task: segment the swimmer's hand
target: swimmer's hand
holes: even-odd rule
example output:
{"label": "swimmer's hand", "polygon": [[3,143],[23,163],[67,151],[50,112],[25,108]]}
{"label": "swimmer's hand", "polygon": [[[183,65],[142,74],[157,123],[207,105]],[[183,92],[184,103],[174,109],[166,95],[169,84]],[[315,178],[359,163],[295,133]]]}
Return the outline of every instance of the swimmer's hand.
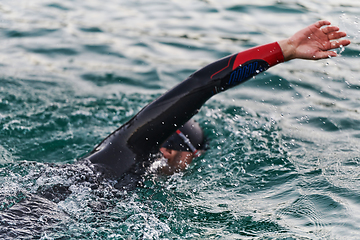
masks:
{"label": "swimmer's hand", "polygon": [[284,57],[285,61],[298,58],[299,59],[308,59],[312,60],[323,59],[330,57],[336,57],[337,55],[335,51],[328,51],[342,46],[346,46],[350,44],[350,40],[344,39],[339,39],[346,36],[346,32],[340,32],[339,27],[335,26],[329,26],[331,22],[324,20],[315,23],[299,31],[289,38],[278,42],[282,50]]}

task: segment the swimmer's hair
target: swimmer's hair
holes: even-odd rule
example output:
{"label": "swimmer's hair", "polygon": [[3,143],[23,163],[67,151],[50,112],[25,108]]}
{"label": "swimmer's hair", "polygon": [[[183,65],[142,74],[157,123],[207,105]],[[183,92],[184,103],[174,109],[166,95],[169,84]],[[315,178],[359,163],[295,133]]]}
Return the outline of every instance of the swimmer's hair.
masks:
{"label": "swimmer's hair", "polygon": [[[191,119],[178,129],[182,133],[186,136],[191,143],[196,149],[197,150],[205,150],[206,148],[206,142],[207,142],[202,129],[198,123],[195,120]],[[184,151],[193,152],[190,148],[189,144],[186,144],[179,134],[176,132],[170,136],[162,145],[162,147],[169,149],[180,151]]]}

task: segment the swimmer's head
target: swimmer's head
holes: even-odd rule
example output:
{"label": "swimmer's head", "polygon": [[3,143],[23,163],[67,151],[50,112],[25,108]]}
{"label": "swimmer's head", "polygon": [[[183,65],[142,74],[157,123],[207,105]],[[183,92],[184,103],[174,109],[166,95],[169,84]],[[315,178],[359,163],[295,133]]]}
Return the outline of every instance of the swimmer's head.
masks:
{"label": "swimmer's head", "polygon": [[162,147],[173,150],[191,152],[195,154],[193,155],[198,155],[200,151],[205,149],[205,139],[203,131],[199,124],[192,119],[191,119],[181,127],[162,144]]}
{"label": "swimmer's head", "polygon": [[160,151],[164,157],[168,159],[168,163],[170,167],[176,168],[176,170],[180,170],[185,169],[186,166],[191,163],[192,159],[199,156],[205,149],[205,139],[203,131],[198,123],[191,119],[181,127],[162,144]]}

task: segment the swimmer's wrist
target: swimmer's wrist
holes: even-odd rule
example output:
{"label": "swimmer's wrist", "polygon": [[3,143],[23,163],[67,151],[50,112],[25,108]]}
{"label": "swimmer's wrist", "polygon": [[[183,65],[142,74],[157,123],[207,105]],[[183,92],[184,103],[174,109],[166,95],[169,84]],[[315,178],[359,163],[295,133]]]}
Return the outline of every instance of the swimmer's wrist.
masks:
{"label": "swimmer's wrist", "polygon": [[284,60],[285,62],[296,58],[296,48],[293,43],[290,39],[286,39],[278,41],[278,43],[282,51],[284,58]]}

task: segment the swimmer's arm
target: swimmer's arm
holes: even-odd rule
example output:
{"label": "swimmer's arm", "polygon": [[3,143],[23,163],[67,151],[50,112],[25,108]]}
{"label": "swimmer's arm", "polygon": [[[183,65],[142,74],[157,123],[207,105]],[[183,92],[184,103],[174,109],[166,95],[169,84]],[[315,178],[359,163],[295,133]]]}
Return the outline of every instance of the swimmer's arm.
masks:
{"label": "swimmer's arm", "polygon": [[284,60],[288,61],[292,59],[304,59],[313,60],[324,59],[330,57],[335,57],[337,56],[336,52],[329,50],[349,45],[350,41],[346,39],[339,39],[346,36],[346,32],[340,32],[339,27],[335,26],[329,26],[331,22],[324,20],[315,23],[299,31],[289,38],[284,40],[278,41],[284,56]]}
{"label": "swimmer's arm", "polygon": [[200,79],[206,84],[213,81],[214,87],[213,94],[226,90],[240,84],[271,67],[283,62],[295,59],[317,60],[337,56],[336,52],[329,50],[349,45],[350,41],[346,39],[340,39],[346,36],[346,32],[340,32],[338,26],[331,26],[329,21],[323,20],[315,23],[299,31],[289,38],[276,42],[255,47],[221,59],[201,69],[194,74],[195,78]]}
{"label": "swimmer's arm", "polygon": [[255,47],[221,59],[210,64],[197,71],[186,80],[173,88],[143,109],[131,122],[132,129],[135,129],[128,142],[129,145],[137,148],[148,149],[144,146],[158,148],[166,138],[176,131],[177,127],[183,124],[196,114],[203,104],[212,96],[242,83],[263,71],[282,62],[297,58],[304,59],[317,59],[326,58],[329,56],[336,56],[336,53],[328,50],[350,44],[350,40],[339,40],[347,34],[338,31],[340,28],[333,26],[327,26],[331,23],[327,21],[320,21],[299,31],[287,39],[272,43]]}

